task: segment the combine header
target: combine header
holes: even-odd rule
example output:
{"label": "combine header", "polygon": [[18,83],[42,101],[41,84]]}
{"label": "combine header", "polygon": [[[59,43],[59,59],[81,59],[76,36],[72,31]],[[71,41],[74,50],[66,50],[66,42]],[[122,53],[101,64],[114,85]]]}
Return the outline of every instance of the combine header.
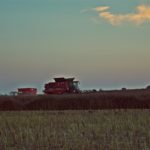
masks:
{"label": "combine header", "polygon": [[74,78],[67,78],[61,77],[63,78],[54,78],[55,82],[50,82],[46,84],[45,83],[45,88],[43,92],[46,94],[57,94],[72,93],[79,93],[79,91],[80,91],[78,86],[79,82],[80,81],[74,81]]}
{"label": "combine header", "polygon": [[18,88],[18,95],[36,95],[37,93],[37,89],[35,88]]}

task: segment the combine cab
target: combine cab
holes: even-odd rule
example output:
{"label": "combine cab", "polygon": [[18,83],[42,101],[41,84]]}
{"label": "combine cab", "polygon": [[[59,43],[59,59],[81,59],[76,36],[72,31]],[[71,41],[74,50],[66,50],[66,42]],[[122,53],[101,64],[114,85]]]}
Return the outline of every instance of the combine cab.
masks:
{"label": "combine cab", "polygon": [[45,88],[43,92],[46,94],[57,94],[72,93],[79,93],[79,91],[80,91],[78,86],[79,82],[80,81],[74,81],[74,78],[54,78],[55,82],[50,82],[46,84],[45,83]]}

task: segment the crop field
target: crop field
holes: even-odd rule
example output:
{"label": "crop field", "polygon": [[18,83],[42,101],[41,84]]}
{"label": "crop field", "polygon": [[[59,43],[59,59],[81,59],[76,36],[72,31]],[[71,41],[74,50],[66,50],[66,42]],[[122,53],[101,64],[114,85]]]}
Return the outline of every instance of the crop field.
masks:
{"label": "crop field", "polygon": [[51,111],[0,111],[0,149],[3,150],[121,150],[149,150],[150,146],[150,110],[142,109],[118,109],[114,110],[83,110]]}
{"label": "crop field", "polygon": [[1,111],[6,110],[56,110],[86,110],[93,109],[91,110],[106,109],[135,109],[150,109],[150,90],[144,89],[140,89],[136,90],[129,90],[107,91],[103,91],[91,93],[70,94],[54,95],[46,95],[26,96],[0,96],[0,109]]}

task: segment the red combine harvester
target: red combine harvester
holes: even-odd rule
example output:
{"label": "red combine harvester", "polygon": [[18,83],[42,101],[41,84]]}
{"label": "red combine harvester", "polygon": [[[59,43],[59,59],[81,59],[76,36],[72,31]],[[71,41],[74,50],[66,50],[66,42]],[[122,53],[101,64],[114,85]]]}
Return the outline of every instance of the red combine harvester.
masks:
{"label": "red combine harvester", "polygon": [[61,77],[63,78],[54,78],[55,82],[50,82],[46,84],[45,83],[45,88],[43,92],[46,94],[57,94],[72,93],[79,93],[80,91],[78,86],[79,82],[80,81],[74,81],[74,78],[67,78]]}
{"label": "red combine harvester", "polygon": [[37,93],[37,89],[35,88],[18,88],[18,95],[36,95]]}

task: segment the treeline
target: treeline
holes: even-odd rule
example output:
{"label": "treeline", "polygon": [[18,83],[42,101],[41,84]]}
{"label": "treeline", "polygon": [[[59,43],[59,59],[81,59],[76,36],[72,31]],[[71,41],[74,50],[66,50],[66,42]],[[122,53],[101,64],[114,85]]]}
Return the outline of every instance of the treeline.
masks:
{"label": "treeline", "polygon": [[104,91],[92,93],[73,94],[55,95],[47,95],[27,96],[0,96],[0,109],[1,111],[6,110],[84,110],[89,109],[87,110],[94,109],[128,109],[133,108],[149,109],[150,107],[150,90],[146,89],[142,89],[140,90],[135,90],[115,91]]}

